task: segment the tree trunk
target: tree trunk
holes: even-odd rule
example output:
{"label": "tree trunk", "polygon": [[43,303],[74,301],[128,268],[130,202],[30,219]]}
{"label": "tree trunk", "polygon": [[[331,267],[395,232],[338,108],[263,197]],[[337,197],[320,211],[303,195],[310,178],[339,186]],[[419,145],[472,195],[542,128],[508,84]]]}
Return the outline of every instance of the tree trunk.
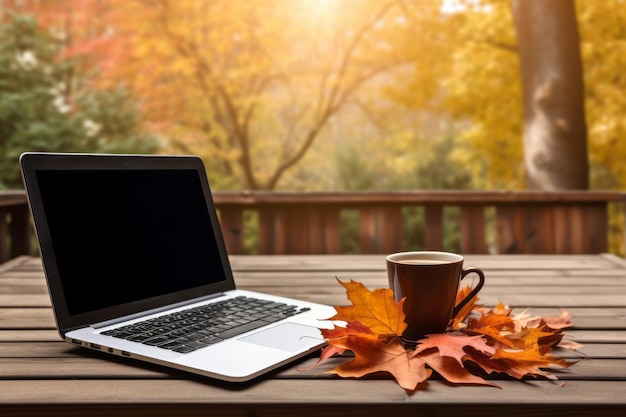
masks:
{"label": "tree trunk", "polygon": [[585,120],[583,71],[580,53],[580,39],[578,31],[574,0],[510,0],[518,39],[523,95],[524,119],[524,146],[527,188],[548,190],[561,189],[587,189],[589,185],[589,172],[587,149],[587,129]]}

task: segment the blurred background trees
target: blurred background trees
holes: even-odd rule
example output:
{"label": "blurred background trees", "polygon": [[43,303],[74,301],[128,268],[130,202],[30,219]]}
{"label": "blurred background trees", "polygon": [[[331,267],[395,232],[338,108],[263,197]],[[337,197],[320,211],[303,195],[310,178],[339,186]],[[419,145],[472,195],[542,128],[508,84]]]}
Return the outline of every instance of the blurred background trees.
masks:
{"label": "blurred background trees", "polygon": [[[523,100],[518,42],[512,11],[510,0],[261,0],[253,2],[242,0],[153,0],[4,0],[0,5],[2,30],[16,30],[16,21],[29,14],[38,24],[40,33],[19,35],[31,39],[29,46],[16,52],[3,33],[0,101],[2,177],[6,187],[16,185],[8,172],[23,149],[192,153],[203,156],[215,189],[283,189],[308,190],[430,188],[524,189],[527,185],[523,138]],[[620,0],[563,2],[575,6],[583,68],[591,188],[622,188],[626,185],[625,142],[626,77],[622,74],[626,58],[626,9]],[[40,84],[19,81],[18,77],[39,80]],[[30,68],[33,56],[40,65]]]}
{"label": "blurred background trees", "polygon": [[74,79],[79,60],[78,56],[68,59],[59,59],[62,49],[60,40],[50,31],[40,26],[33,18],[15,15],[0,27],[0,188],[22,188],[22,182],[17,163],[20,154],[25,151],[82,152],[109,152],[113,153],[136,152],[152,153],[158,148],[156,136],[142,129],[140,122],[140,115],[129,96],[120,88],[104,90],[84,88]]}

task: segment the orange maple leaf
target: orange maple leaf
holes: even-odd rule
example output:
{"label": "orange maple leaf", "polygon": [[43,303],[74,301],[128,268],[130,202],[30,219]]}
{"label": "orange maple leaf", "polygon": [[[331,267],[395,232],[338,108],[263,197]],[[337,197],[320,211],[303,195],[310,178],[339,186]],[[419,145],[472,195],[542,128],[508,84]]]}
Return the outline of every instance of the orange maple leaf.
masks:
{"label": "orange maple leaf", "polygon": [[523,342],[510,336],[515,331],[515,321],[509,315],[511,311],[500,304],[495,308],[482,313],[478,319],[470,318],[465,329],[468,334],[482,334],[503,345],[512,348],[518,348],[523,346]]}
{"label": "orange maple leaf", "polygon": [[[339,327],[335,326],[333,329],[320,329],[323,337],[326,339],[335,341],[339,339],[350,335],[369,334],[373,334],[371,330],[367,327],[358,322],[348,322],[346,327]],[[346,349],[339,347],[336,343],[332,343],[323,349],[319,362],[320,362],[336,354],[340,355],[344,353]]]}
{"label": "orange maple leaf", "polygon": [[429,349],[428,351],[422,352],[417,356],[421,357],[424,360],[426,364],[449,382],[457,384],[475,384],[486,385],[500,388],[497,384],[489,382],[480,377],[473,374],[469,371],[453,357],[441,355],[436,349]]}
{"label": "orange maple leaf", "polygon": [[337,320],[349,322],[358,322],[368,327],[374,333],[383,337],[393,336],[397,336],[401,335],[408,325],[404,322],[405,316],[402,309],[403,304],[403,300],[398,303],[395,301],[392,290],[387,288],[380,288],[373,291],[368,290],[363,284],[352,280],[348,283],[337,280],[346,290],[348,299],[352,302],[352,306],[340,306],[334,308],[338,312],[328,320]]}
{"label": "orange maple leaf", "polygon": [[436,348],[441,356],[450,357],[456,360],[461,367],[467,355],[466,347],[469,347],[492,356],[496,351],[495,347],[487,345],[487,340],[481,336],[470,336],[460,333],[444,333],[442,334],[435,334],[427,335],[425,339],[422,339],[413,353],[418,354],[432,348]]}
{"label": "orange maple leaf", "polygon": [[387,340],[383,340],[373,335],[352,335],[332,341],[333,345],[345,349],[350,349],[356,357],[327,372],[336,374],[342,377],[354,377],[358,378],[377,372],[388,372],[393,376],[401,387],[408,391],[415,391],[419,384],[425,381],[430,377],[432,370],[426,368],[426,364],[421,357],[409,353],[402,344],[399,338],[391,338]]}
{"label": "orange maple leaf", "polygon": [[337,280],[346,290],[348,299],[352,302],[352,306],[335,306],[336,314],[329,319],[346,322],[346,327],[336,326],[332,329],[322,329],[322,334],[328,341],[328,345],[323,351],[318,364],[335,354],[340,354],[347,350],[353,351],[355,358],[348,361],[327,372],[336,374],[342,377],[359,377],[378,372],[387,372],[395,378],[400,386],[409,391],[414,391],[419,384],[430,377],[432,370],[426,368],[424,361],[420,358],[409,354],[401,342],[400,336],[406,327],[405,316],[402,310],[403,301],[396,303],[391,289],[377,289],[371,292],[363,284],[354,281],[344,282]]}
{"label": "orange maple leaf", "polygon": [[[453,330],[457,330],[461,329],[465,327],[465,321],[470,314],[473,310],[479,307],[477,304],[479,300],[478,296],[476,295],[460,310],[452,320],[449,327]],[[468,285],[460,289],[458,293],[457,292],[456,304],[458,304],[472,291],[472,287]]]}
{"label": "orange maple leaf", "polygon": [[556,367],[568,367],[572,363],[567,363],[565,359],[550,355],[544,355],[539,352],[539,347],[535,345],[523,350],[507,350],[500,347],[491,358],[491,361],[501,361],[505,365],[504,372],[511,376],[521,379],[524,376],[528,375],[535,376],[539,375],[556,381],[556,377],[544,369]]}

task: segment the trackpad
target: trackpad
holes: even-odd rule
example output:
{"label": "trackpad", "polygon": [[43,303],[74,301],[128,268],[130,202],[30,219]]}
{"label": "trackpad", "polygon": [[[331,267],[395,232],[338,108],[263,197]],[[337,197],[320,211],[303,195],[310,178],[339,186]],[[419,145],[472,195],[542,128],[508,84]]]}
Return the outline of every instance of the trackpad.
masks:
{"label": "trackpad", "polygon": [[314,327],[295,323],[284,323],[279,325],[239,339],[237,340],[272,348],[292,352],[300,351],[319,344],[323,341],[320,330]]}

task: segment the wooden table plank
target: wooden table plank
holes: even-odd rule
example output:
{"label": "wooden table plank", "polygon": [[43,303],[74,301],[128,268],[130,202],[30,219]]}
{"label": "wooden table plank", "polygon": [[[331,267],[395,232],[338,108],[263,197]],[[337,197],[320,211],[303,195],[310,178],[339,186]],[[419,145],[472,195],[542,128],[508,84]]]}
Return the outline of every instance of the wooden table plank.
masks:
{"label": "wooden table plank", "polygon": [[[21,340],[0,342],[0,358],[62,358],[89,355],[101,355],[101,354],[74,346],[62,341],[59,336],[54,340],[30,341],[26,344]],[[611,332],[601,332],[568,331],[566,339],[575,341],[583,345],[581,352],[586,358],[599,359],[617,359],[626,357],[626,339],[623,332],[613,332],[615,336],[610,338]],[[557,350],[556,355],[571,357],[579,357],[578,353],[573,353],[563,350]],[[597,335],[608,334],[601,342]],[[106,359],[119,359],[118,357],[112,358],[107,355]]]}
{"label": "wooden table plank", "polygon": [[52,310],[51,308],[0,308],[0,329],[18,329],[22,328],[31,329],[55,329],[56,326]]}
{"label": "wooden table plank", "polygon": [[[519,308],[524,308],[532,306],[539,307],[548,307],[563,308],[567,310],[578,306],[617,307],[624,306],[623,295],[618,294],[602,295],[594,297],[593,303],[589,303],[590,300],[588,295],[574,295],[555,298],[555,295],[543,294],[516,295],[514,294],[500,295],[495,294],[481,296],[481,302],[489,306],[493,306],[502,301],[509,306]],[[288,295],[308,301],[323,303],[334,305],[344,305],[347,303],[345,295],[333,294],[329,294],[323,291],[317,291],[302,287],[291,290],[280,289],[272,290],[272,294],[284,296]],[[250,287],[250,289],[263,290],[264,287]]]}
{"label": "wooden table plank", "polygon": [[[599,270],[572,271],[567,273],[556,270],[536,270],[527,272],[519,271],[501,271],[485,270],[488,287],[518,285],[538,287],[547,286],[563,283],[579,286],[595,287],[600,286],[626,286],[626,271],[616,270]],[[360,281],[367,285],[386,286],[387,282],[386,272],[382,270],[378,271],[364,271],[339,274],[328,271],[290,271],[234,271],[235,278],[239,286],[244,286],[260,282],[268,286],[280,286],[284,287],[286,279],[292,279],[307,286],[317,286],[322,287],[336,285],[336,278],[345,281],[352,279]],[[41,294],[42,298],[47,300],[47,288],[40,272],[38,277],[12,277],[0,276],[0,287],[3,292],[8,292],[26,294]],[[6,302],[15,297],[5,297]]]}
{"label": "wooden table plank", "polygon": [[[368,404],[364,407],[358,407],[353,404],[345,403],[335,404],[324,402],[306,405],[288,403],[228,404],[221,403],[208,405],[199,403],[123,404],[106,403],[102,404],[55,404],[6,406],[1,409],[12,417],[43,415],[47,417],[96,416],[151,416],[155,417],[166,416],[181,416],[188,417],[213,415],[223,417],[291,417],[296,416],[353,417],[380,417],[390,413],[409,416],[468,417],[500,417],[504,415],[514,417],[556,416],[561,415],[572,417],[622,417],[624,412],[622,404],[604,404],[600,405],[590,404],[528,404],[512,407],[506,404],[468,404],[440,403],[436,404],[422,403],[417,404],[396,402],[392,404]],[[39,413],[43,407],[45,414]]]}
{"label": "wooden table plank", "polygon": [[21,329],[17,330],[0,330],[0,343],[5,342],[29,342],[52,341],[57,341],[62,340],[57,330],[42,330]]}
{"label": "wooden table plank", "polygon": [[[243,386],[232,386],[199,379],[176,380],[162,379],[145,379],[139,384],[132,380],[99,380],[41,380],[35,384],[29,380],[0,381],[0,403],[7,404],[100,404],[104,403],[129,404],[173,404],[178,403],[197,404],[206,407],[222,404],[237,406],[248,404],[331,404],[335,405],[359,403],[365,405],[386,404],[391,412],[395,404],[450,404],[452,394],[456,404],[499,405],[503,410],[508,409],[507,415],[516,415],[514,404],[521,405],[528,404],[562,406],[591,404],[624,405],[624,398],[620,396],[607,398],[605,388],[612,385],[612,391],[626,393],[626,381],[612,381],[604,383],[590,384],[585,381],[568,381],[564,383],[533,380],[522,383],[515,381],[498,381],[502,389],[481,386],[465,387],[453,387],[441,381],[430,381],[426,390],[409,396],[391,380],[312,379],[267,379]],[[79,399],[75,396],[76,391],[83,394]],[[211,398],[211,404],[205,404],[207,398]]]}
{"label": "wooden table plank", "polygon": [[0,358],[50,358],[71,357],[86,354],[88,351],[69,344],[59,339],[58,341],[32,341],[28,343],[18,342],[6,342],[0,343]]}
{"label": "wooden table plank", "polygon": [[[290,270],[301,271],[358,271],[385,270],[385,255],[309,255],[305,257],[297,255],[283,255],[279,256],[263,255],[234,255],[230,257],[233,270],[238,271],[250,270],[257,271],[269,270],[278,271],[286,271]],[[484,255],[467,255],[464,265],[475,265],[488,270],[495,269],[508,270],[512,269],[531,270],[541,269],[578,270],[610,268],[615,268],[616,264],[612,259],[595,255],[500,255],[496,256]]]}
{"label": "wooden table plank", "polygon": [[37,307],[51,307],[50,299],[48,294],[19,294],[19,297],[14,294],[10,295],[4,294],[0,294],[0,306],[5,307],[22,307],[26,308]]}
{"label": "wooden table plank", "polygon": [[[73,356],[46,358],[0,358],[0,380],[43,379],[118,379],[191,378],[195,376],[162,367],[120,358],[112,358],[83,353],[75,352]],[[626,381],[626,359],[596,359],[588,358],[577,362],[576,367],[576,373],[552,371],[562,381],[577,381],[590,379],[605,381],[615,380]],[[328,371],[346,360],[342,358],[328,362],[313,370],[307,370],[317,362],[317,358],[301,362],[288,368],[283,372],[274,373],[271,379],[308,379],[313,380],[320,379],[335,378],[334,376],[320,375],[321,372]],[[501,380],[511,379],[500,375],[493,375],[486,378],[499,384]],[[382,374],[375,379],[390,380],[390,376]]]}
{"label": "wooden table plank", "polygon": [[[24,256],[0,265],[0,415],[146,415],[200,415],[285,416],[290,415],[362,416],[401,413],[408,415],[524,416],[551,415],[585,416],[622,415],[626,406],[626,306],[626,261],[612,255],[471,255],[465,263],[478,265],[485,270],[487,281],[480,294],[481,302],[490,306],[502,301],[515,308],[516,313],[530,306],[530,314],[557,316],[564,307],[572,316],[574,326],[566,331],[566,338],[584,344],[580,352],[587,356],[565,373],[558,373],[559,381],[531,380],[521,382],[497,378],[503,389],[484,387],[454,387],[436,379],[429,381],[427,390],[408,395],[386,375],[357,380],[315,375],[321,370],[328,369],[346,358],[337,358],[317,370],[302,371],[317,361],[315,357],[307,358],[248,384],[228,384],[156,366],[81,349],[61,341],[55,327],[40,260]],[[348,303],[343,289],[334,278],[359,280],[371,288],[387,286],[384,256],[239,256],[231,257],[235,276],[240,287],[337,305]],[[573,357],[572,352],[560,351],[564,357]]]}

